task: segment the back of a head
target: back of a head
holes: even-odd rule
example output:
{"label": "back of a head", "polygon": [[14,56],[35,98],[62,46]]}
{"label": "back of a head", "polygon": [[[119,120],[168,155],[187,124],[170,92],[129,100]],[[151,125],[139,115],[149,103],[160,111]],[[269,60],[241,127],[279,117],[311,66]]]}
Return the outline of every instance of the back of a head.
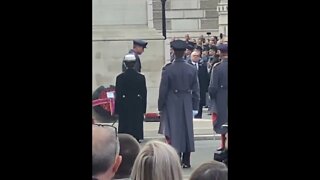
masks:
{"label": "back of a head", "polygon": [[190,180],[227,180],[228,178],[228,169],[225,164],[222,163],[217,161],[211,161],[206,163],[205,163],[198,167],[191,175]]}
{"label": "back of a head", "polygon": [[116,135],[113,129],[109,127],[104,127],[93,124],[92,127],[92,176],[97,176],[106,172],[112,167],[115,161],[115,159],[118,153],[117,154],[117,149],[118,143],[116,137]]}
{"label": "back of a head", "polygon": [[127,68],[133,68],[136,62],[136,58],[134,54],[128,53],[130,54],[125,55],[124,60],[124,62]]}
{"label": "back of a head", "polygon": [[178,156],[176,150],[169,145],[163,142],[157,141],[150,141],[142,148],[134,164],[131,175],[132,180],[172,180],[182,180],[182,172]]}
{"label": "back of a head", "polygon": [[128,134],[118,134],[118,137],[120,145],[120,153],[119,153],[122,157],[122,162],[114,178],[117,179],[126,178],[130,177],[131,171],[134,164],[136,158],[139,153],[140,149],[140,146],[136,139],[132,136]]}

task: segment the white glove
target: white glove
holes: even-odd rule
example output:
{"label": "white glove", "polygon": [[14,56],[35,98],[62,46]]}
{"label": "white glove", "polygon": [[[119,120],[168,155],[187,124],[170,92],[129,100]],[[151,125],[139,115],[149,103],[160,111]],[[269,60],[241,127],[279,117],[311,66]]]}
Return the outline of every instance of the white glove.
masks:
{"label": "white glove", "polygon": [[193,110],[193,117],[198,114],[198,110]]}

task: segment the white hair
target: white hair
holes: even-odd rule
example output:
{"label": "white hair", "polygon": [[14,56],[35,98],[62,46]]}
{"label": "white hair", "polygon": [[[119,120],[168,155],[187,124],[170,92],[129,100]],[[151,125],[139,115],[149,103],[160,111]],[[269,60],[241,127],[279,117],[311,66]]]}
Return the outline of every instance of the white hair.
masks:
{"label": "white hair", "polygon": [[150,141],[144,146],[138,155],[136,159],[132,170],[131,177],[132,180],[183,180],[181,167],[178,155],[175,149],[169,145],[163,142],[157,141]]}

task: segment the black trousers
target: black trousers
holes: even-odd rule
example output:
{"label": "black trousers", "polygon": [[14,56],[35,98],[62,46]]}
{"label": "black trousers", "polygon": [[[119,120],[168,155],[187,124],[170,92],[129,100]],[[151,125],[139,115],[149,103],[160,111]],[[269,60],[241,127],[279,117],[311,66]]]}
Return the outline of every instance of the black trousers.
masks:
{"label": "black trousers", "polygon": [[198,114],[194,117],[198,118],[202,118],[202,115],[203,105],[199,105]]}
{"label": "black trousers", "polygon": [[182,164],[189,165],[190,167],[190,160],[191,152],[186,152],[182,153],[178,153],[180,159]]}

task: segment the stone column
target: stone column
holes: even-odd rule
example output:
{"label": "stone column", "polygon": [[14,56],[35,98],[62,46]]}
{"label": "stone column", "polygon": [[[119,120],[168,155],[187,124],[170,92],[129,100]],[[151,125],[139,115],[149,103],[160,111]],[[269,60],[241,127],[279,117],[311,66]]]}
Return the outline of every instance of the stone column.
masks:
{"label": "stone column", "polygon": [[219,16],[218,20],[219,24],[219,33],[223,33],[224,35],[228,36],[228,0],[220,0],[218,4],[217,9]]}
{"label": "stone column", "polygon": [[148,0],[147,3],[148,3],[147,7],[148,25],[149,28],[154,28],[153,15],[153,0]]}
{"label": "stone column", "polygon": [[148,46],[144,53],[140,56],[142,66],[141,73],[145,75],[148,93],[147,108],[147,112],[158,112],[157,107],[157,101],[162,68],[166,60],[165,53],[165,42],[163,36],[153,28],[153,5],[151,0],[118,0],[114,1],[106,0],[93,0],[93,4],[92,45],[93,49],[92,57],[93,67],[92,82],[92,91],[93,90],[102,85],[106,86],[115,85],[116,76],[122,72],[121,66],[123,57],[133,46],[132,39],[142,39],[148,41]]}

